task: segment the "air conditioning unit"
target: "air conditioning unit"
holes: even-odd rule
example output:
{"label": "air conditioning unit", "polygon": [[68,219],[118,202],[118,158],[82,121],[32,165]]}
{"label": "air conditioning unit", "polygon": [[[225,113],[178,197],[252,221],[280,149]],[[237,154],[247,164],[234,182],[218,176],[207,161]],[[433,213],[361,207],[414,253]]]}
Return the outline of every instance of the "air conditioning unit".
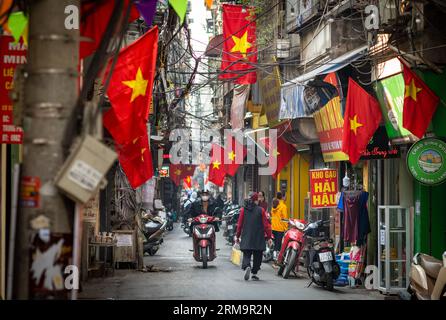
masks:
{"label": "air conditioning unit", "polygon": [[290,40],[288,39],[278,39],[276,40],[277,46],[277,50],[276,52],[277,58],[288,58],[290,55]]}

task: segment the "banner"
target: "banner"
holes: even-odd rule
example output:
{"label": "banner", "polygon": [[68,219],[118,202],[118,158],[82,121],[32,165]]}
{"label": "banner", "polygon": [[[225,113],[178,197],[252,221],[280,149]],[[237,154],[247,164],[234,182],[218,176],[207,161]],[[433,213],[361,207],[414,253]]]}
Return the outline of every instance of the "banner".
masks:
{"label": "banner", "polygon": [[232,129],[235,130],[239,129],[243,129],[244,125],[245,108],[249,95],[250,89],[250,85],[242,85],[235,88],[233,92],[233,98],[231,108],[231,119]]}
{"label": "banner", "polygon": [[312,209],[329,208],[337,206],[336,197],[337,192],[338,194],[338,187],[337,170],[331,169],[317,169],[313,170],[310,170],[310,205]]}
{"label": "banner", "polygon": [[[337,96],[331,100],[320,110],[314,113],[313,116],[315,120],[316,128],[319,136],[324,162],[344,161],[349,159],[347,155],[342,152],[342,147],[343,125],[344,123],[341,111],[341,106],[340,97]],[[338,87],[338,81],[335,73],[329,73],[324,79],[324,81],[330,83],[336,87]]]}

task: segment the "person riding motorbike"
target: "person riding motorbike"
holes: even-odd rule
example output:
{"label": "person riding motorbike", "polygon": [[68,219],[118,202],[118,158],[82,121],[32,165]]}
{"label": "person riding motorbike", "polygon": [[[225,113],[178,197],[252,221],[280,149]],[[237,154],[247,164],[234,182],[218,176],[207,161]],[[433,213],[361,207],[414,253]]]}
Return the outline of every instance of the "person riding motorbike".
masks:
{"label": "person riding motorbike", "polygon": [[[202,214],[205,214],[209,216],[213,216],[216,208],[215,202],[211,202],[209,193],[207,190],[203,190],[200,194],[200,196],[197,200],[193,202],[188,211],[188,215],[190,218],[194,218]],[[218,232],[219,230],[218,223],[214,223],[215,231]],[[193,223],[191,226],[191,233],[193,228],[193,227]]]}

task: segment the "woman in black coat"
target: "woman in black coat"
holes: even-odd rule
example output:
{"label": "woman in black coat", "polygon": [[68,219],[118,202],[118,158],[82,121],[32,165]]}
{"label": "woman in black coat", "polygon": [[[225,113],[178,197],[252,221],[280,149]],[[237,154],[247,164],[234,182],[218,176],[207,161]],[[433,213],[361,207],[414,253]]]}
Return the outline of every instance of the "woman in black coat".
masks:
{"label": "woman in black coat", "polygon": [[[241,209],[239,219],[237,224],[236,241],[240,243],[240,248],[243,253],[242,269],[245,270],[245,275],[244,279],[248,280],[252,270],[252,280],[258,280],[257,273],[261,265],[263,251],[266,249],[265,240],[271,241],[271,230],[269,222],[267,218],[266,211],[262,208],[258,206],[258,193],[251,193],[248,200],[246,200],[244,205]],[[251,271],[251,256],[253,256],[253,265]]]}

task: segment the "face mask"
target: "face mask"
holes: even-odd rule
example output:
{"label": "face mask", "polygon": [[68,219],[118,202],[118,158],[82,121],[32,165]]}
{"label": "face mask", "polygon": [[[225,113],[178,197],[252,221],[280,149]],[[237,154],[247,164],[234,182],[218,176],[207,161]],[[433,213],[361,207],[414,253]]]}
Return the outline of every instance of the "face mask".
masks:
{"label": "face mask", "polygon": [[202,201],[206,201],[205,202],[209,200],[209,196],[203,196],[202,199]]}

